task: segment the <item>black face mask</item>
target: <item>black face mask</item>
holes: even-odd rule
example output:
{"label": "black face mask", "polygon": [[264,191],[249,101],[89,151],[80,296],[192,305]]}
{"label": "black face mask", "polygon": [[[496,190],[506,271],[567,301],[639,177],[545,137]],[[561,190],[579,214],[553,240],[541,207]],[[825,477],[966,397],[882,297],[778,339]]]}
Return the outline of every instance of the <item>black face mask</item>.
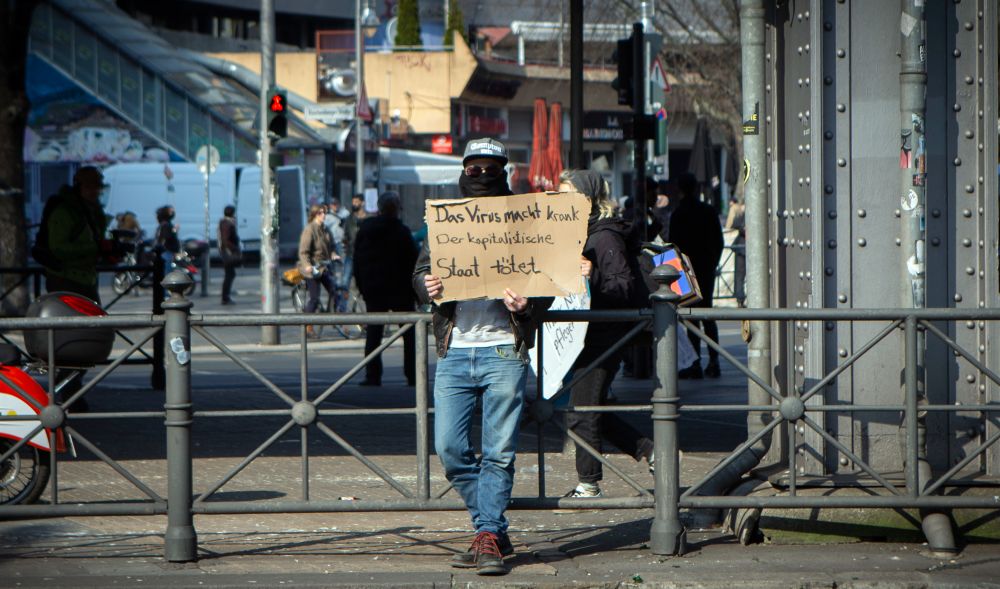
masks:
{"label": "black face mask", "polygon": [[499,175],[492,177],[485,174],[481,174],[477,177],[470,177],[462,171],[459,181],[460,190],[463,197],[492,196],[504,196],[513,194],[510,189],[507,180],[507,172],[503,171]]}

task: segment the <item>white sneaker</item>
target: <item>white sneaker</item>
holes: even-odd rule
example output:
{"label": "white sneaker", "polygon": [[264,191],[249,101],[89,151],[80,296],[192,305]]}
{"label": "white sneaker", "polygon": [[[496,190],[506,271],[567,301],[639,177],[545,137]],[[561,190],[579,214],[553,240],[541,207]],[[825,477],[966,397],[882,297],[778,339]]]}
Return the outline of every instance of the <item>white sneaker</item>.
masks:
{"label": "white sneaker", "polygon": [[596,483],[584,483],[580,482],[575,489],[565,496],[572,498],[598,498],[603,497],[603,493],[598,484]]}

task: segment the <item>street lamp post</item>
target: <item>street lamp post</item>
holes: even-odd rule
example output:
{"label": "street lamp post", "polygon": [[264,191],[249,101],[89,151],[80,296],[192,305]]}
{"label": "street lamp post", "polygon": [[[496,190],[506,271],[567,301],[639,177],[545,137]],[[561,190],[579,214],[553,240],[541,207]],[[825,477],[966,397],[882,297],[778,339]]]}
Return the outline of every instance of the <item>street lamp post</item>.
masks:
{"label": "street lamp post", "polygon": [[364,121],[361,115],[362,109],[361,101],[363,97],[364,79],[364,62],[362,28],[362,0],[356,0],[356,38],[355,42],[356,56],[356,85],[355,94],[356,98],[355,117],[356,161],[356,173],[355,194],[362,194],[364,190],[364,147],[362,133],[364,126]]}
{"label": "street lamp post", "polygon": [[[260,17],[261,65],[261,79],[259,111],[259,144],[261,179],[261,257],[260,262],[262,311],[267,314],[276,314],[279,310],[278,299],[279,295],[278,268],[278,220],[277,193],[274,186],[271,164],[272,145],[268,127],[268,91],[275,83],[275,69],[274,46],[275,37],[274,20],[274,0],[262,0]],[[261,345],[280,345],[280,330],[278,326],[264,325],[261,334]]]}
{"label": "street lamp post", "polygon": [[355,22],[356,34],[355,46],[356,54],[355,74],[356,78],[356,89],[355,93],[356,99],[355,113],[356,139],[356,175],[355,194],[363,194],[365,182],[364,169],[364,144],[362,134],[364,127],[364,119],[361,112],[370,112],[368,104],[362,105],[362,100],[367,101],[367,94],[364,90],[364,56],[363,27],[371,27],[379,25],[379,20],[368,5],[368,0],[356,0],[356,18]]}

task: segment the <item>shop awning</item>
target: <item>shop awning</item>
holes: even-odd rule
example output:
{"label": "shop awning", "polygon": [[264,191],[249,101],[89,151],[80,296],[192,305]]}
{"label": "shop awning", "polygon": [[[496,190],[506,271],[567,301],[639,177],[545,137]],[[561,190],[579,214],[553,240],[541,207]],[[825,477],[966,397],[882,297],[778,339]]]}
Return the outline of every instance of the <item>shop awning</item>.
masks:
{"label": "shop awning", "polygon": [[379,151],[380,163],[380,183],[384,185],[421,185],[434,186],[457,185],[462,170],[461,157],[451,156],[413,150],[381,147]]}

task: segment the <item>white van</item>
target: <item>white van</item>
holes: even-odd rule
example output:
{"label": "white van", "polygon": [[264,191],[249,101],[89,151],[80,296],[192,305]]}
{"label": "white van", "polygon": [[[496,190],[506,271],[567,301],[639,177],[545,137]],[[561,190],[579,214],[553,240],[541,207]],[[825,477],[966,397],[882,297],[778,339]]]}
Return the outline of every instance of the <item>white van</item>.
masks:
{"label": "white van", "polygon": [[[279,229],[278,242],[279,256],[284,259],[296,258],[299,239],[306,222],[308,211],[308,205],[306,201],[304,173],[301,166],[281,166],[276,169],[276,183],[280,196],[278,204]],[[256,200],[257,222],[248,233],[244,231],[241,216],[239,228],[241,239],[248,241],[246,235],[255,237],[254,251],[259,250],[261,228],[260,201],[260,169],[256,166],[247,166],[242,172],[238,185],[237,202],[242,203],[252,200]]]}
{"label": "white van", "polygon": [[[182,241],[190,239],[205,240],[205,179],[194,163],[125,163],[110,166],[102,171],[108,187],[104,197],[105,213],[113,216],[126,211],[135,212],[147,239],[154,238],[157,226],[155,210],[164,205],[172,205],[176,213],[174,222],[179,226],[179,237]],[[260,171],[257,165],[222,163],[210,177],[208,189],[208,240],[214,244],[218,222],[226,205],[236,206],[237,229],[246,251],[257,252],[260,246],[261,224]],[[279,201],[280,211],[279,248],[282,256],[294,255],[306,215],[304,176],[301,166],[283,166],[278,169],[277,179],[281,197]]]}

